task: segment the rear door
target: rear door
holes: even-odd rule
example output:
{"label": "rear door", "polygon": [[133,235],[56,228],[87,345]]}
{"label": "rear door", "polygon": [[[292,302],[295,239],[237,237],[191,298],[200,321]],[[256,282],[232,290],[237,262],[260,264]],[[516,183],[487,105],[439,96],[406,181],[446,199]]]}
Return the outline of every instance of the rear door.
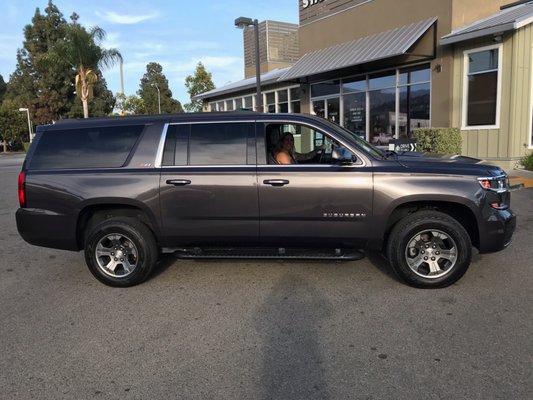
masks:
{"label": "rear door", "polygon": [[160,198],[162,223],[167,245],[213,244],[237,244],[252,243],[258,240],[259,232],[259,219],[255,143],[255,121],[239,121],[233,122],[221,121],[212,123],[202,122],[171,124],[167,127],[165,144],[161,155]]}
{"label": "rear door", "polygon": [[[260,224],[261,242],[265,244],[274,244],[282,246],[315,244],[320,246],[333,244],[356,246],[363,245],[369,234],[369,221],[372,215],[373,179],[370,161],[340,142],[328,132],[305,124],[273,121],[258,124],[258,179],[261,220]],[[287,133],[293,133],[296,153],[295,158],[302,160],[298,164],[288,165],[274,165],[272,152],[276,151],[276,139]],[[345,158],[347,154],[353,156],[354,163],[350,165],[342,165],[338,159],[340,154]],[[319,148],[323,149],[323,153],[317,152]]]}

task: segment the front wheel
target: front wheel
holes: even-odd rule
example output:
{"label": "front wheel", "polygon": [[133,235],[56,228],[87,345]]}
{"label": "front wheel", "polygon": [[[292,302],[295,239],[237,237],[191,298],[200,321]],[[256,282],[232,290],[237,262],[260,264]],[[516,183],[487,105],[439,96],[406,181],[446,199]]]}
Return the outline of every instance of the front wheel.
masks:
{"label": "front wheel", "polygon": [[136,219],[130,218],[111,218],[98,224],[88,232],[85,244],[85,256],[86,262],[91,272],[98,280],[107,285],[117,287],[129,287],[140,283],[146,280],[156,265],[158,257],[158,250],[154,236],[148,227]]}
{"label": "front wheel", "polygon": [[387,256],[392,267],[399,276],[412,286],[422,288],[440,288],[448,286],[454,283],[464,275],[470,265],[472,252],[472,246],[469,234],[459,222],[447,214],[431,210],[414,212],[399,221],[392,229],[387,246]]}

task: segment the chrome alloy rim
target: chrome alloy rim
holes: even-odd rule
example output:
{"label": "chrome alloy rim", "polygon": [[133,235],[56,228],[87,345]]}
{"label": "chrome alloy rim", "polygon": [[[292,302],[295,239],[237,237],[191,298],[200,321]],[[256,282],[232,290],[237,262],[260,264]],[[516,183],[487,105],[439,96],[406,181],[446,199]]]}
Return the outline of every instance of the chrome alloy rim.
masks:
{"label": "chrome alloy rim", "polygon": [[422,231],[414,235],[409,241],[405,251],[405,257],[408,265],[413,272],[422,277],[432,279],[439,278],[449,273],[453,268],[457,262],[458,252],[455,241],[447,234],[439,230],[435,230],[431,229]]}
{"label": "chrome alloy rim", "polygon": [[105,274],[115,278],[123,278],[131,274],[137,266],[138,260],[138,251],[133,241],[123,234],[110,234],[100,239],[96,247],[95,252],[96,259],[99,267]]}

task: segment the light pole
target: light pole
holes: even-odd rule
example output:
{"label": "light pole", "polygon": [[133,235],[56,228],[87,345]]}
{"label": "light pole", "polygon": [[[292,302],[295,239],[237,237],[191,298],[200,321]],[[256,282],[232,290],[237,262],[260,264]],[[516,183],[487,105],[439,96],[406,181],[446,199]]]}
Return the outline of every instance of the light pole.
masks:
{"label": "light pole", "polygon": [[257,92],[256,105],[256,111],[263,112],[263,106],[261,88],[260,58],[259,28],[259,24],[257,19],[252,20],[251,18],[244,17],[240,17],[235,20],[235,26],[240,29],[243,29],[249,26],[254,26],[255,44],[255,55],[256,77],[256,88]]}
{"label": "light pole", "polygon": [[156,82],[151,85],[153,86],[157,89],[158,97],[158,111],[160,115],[161,113],[161,99],[160,90]]}
{"label": "light pole", "polygon": [[29,109],[27,108],[19,108],[19,112],[26,112],[27,114],[27,120],[28,124],[29,134],[30,144],[33,140],[33,136],[34,138],[33,131],[30,116]]}

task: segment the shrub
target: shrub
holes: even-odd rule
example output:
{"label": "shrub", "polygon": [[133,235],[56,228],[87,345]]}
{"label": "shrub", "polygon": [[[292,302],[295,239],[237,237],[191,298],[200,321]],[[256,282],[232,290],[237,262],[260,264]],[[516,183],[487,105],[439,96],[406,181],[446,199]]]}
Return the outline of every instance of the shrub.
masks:
{"label": "shrub", "polygon": [[524,167],[526,170],[533,171],[533,152],[526,156],[525,156],[521,159],[521,163]]}
{"label": "shrub", "polygon": [[413,136],[417,142],[417,149],[421,152],[426,152],[434,154],[440,154],[455,155],[461,153],[462,141],[461,135],[459,129],[455,128],[419,128],[421,129],[414,129]]}

